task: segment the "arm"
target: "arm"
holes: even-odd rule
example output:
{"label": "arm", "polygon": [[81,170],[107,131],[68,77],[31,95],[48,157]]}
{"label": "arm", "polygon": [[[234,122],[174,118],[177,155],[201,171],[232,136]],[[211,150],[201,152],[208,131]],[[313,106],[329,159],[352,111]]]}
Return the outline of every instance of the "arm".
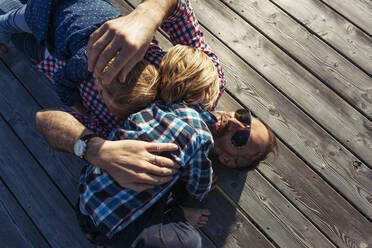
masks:
{"label": "arm", "polygon": [[[101,77],[104,84],[111,82],[114,77],[119,73],[120,80],[124,81],[126,75],[138,61],[142,59],[151,40],[156,30],[164,19],[172,13],[177,4],[177,0],[144,0],[129,15],[110,20],[105,23],[99,28],[91,34],[87,50],[89,59],[88,64],[89,71],[94,72],[94,76]],[[119,53],[109,70],[102,75],[102,72],[107,63],[118,53]]]}
{"label": "arm", "polygon": [[[121,186],[138,191],[142,191],[151,188],[155,185],[166,183],[172,179],[171,175],[175,173],[178,166],[175,162],[167,158],[159,156],[155,157],[151,152],[173,151],[178,149],[177,145],[164,143],[158,144],[132,140],[108,141],[98,137],[90,140],[87,146],[87,150],[86,157],[87,161],[99,168],[106,170]],[[39,111],[36,115],[36,126],[39,131],[45,138],[48,144],[54,149],[67,152],[74,154],[73,147],[77,139],[83,135],[88,134],[93,132],[86,128],[75,118],[69,113],[58,110],[47,110],[45,111]],[[153,164],[156,160],[157,164]]]}

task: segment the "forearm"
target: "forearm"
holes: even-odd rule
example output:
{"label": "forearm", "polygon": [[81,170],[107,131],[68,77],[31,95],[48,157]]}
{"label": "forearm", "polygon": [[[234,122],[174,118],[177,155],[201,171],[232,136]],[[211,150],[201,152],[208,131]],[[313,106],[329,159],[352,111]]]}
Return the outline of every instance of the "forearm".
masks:
{"label": "forearm", "polygon": [[46,110],[37,112],[36,117],[36,126],[38,130],[45,138],[48,144],[54,149],[61,151],[68,152],[74,154],[74,145],[77,139],[83,135],[88,134],[93,132],[88,129],[75,118],[70,114],[66,112],[58,110]]}
{"label": "forearm", "polygon": [[174,11],[177,5],[178,0],[144,0],[136,7],[135,11],[136,11],[143,16],[149,16],[153,22],[153,24],[155,28],[159,27],[163,20],[170,16]]}

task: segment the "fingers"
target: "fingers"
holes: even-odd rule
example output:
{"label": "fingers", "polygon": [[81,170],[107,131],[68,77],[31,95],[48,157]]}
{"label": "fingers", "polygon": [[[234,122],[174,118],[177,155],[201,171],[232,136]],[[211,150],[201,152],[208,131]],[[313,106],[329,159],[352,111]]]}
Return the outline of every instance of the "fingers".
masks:
{"label": "fingers", "polygon": [[174,151],[178,150],[178,146],[176,144],[172,143],[148,143],[146,147],[147,151],[152,152],[159,152]]}
{"label": "fingers", "polygon": [[146,184],[153,185],[160,185],[168,182],[174,178],[171,176],[159,176],[146,173],[140,173],[137,178],[136,183]]}
{"label": "fingers", "polygon": [[[171,176],[175,174],[178,170],[177,168],[173,167],[162,167],[158,165],[152,164],[155,163],[155,159],[153,157],[152,163],[145,161],[144,160],[143,164],[140,169],[141,169],[141,172],[146,173],[152,174],[152,175],[164,177],[165,176]],[[156,158],[156,162],[157,164],[161,163],[159,161],[163,159],[168,161],[169,160],[176,165],[177,165],[174,161],[164,157],[157,155]]]}
{"label": "fingers", "polygon": [[[127,64],[123,67],[119,73],[119,78],[120,82],[125,82],[126,75],[128,74],[139,61],[139,59],[137,59],[134,57],[132,57]],[[104,74],[103,78],[105,76]]]}
{"label": "fingers", "polygon": [[207,216],[211,215],[211,211],[208,209],[201,209],[201,215],[206,216]]}
{"label": "fingers", "polygon": [[[98,60],[96,66],[95,71],[103,71],[104,66],[106,65],[109,60],[105,61],[108,58],[112,58],[116,55],[117,51],[121,50],[120,51],[118,55],[114,60],[111,65],[108,69],[102,76],[102,83],[105,85],[111,82],[113,79],[119,72],[123,67],[131,58],[131,54],[128,54],[129,50],[124,47],[120,47],[120,45],[115,45],[113,44],[112,46],[108,46],[102,53],[102,54]],[[135,64],[131,66],[133,67]],[[122,81],[121,79],[120,77],[120,81]]]}
{"label": "fingers", "polygon": [[[165,168],[174,169],[178,169],[181,167],[175,161],[169,158],[158,155],[156,155],[156,160],[155,162],[155,158],[150,160],[152,165],[155,165],[156,167]],[[159,173],[154,173],[157,174]],[[154,156],[153,154],[152,156]]]}
{"label": "fingers", "polygon": [[[89,58],[93,49],[93,46],[99,38],[100,38],[104,35],[108,28],[108,26],[104,24],[103,24],[90,35],[87,47],[87,54]],[[94,68],[93,66],[92,68]],[[88,62],[89,64],[89,61]],[[88,66],[89,68],[89,65]]]}
{"label": "fingers", "polygon": [[[87,48],[88,60],[88,70],[92,72],[94,71],[96,73],[102,71],[97,71],[95,70],[97,62],[97,60],[101,59],[101,55],[102,51],[111,41],[113,39],[114,33],[110,32],[106,32],[102,34],[101,35],[97,40],[92,43],[88,53],[88,49]],[[107,59],[106,64],[105,62],[105,66],[109,60]],[[111,59],[112,57],[108,58]]]}
{"label": "fingers", "polygon": [[155,186],[154,185],[142,184],[128,184],[130,185],[121,186],[129,189],[131,189],[137,192],[141,192],[146,190],[151,189]]}

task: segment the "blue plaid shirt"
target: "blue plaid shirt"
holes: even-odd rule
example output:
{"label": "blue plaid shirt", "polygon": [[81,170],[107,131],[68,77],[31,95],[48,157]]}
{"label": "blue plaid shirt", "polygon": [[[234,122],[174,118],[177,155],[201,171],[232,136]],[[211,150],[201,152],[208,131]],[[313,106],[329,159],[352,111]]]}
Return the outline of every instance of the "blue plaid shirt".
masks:
{"label": "blue plaid shirt", "polygon": [[141,111],[128,117],[121,128],[114,129],[109,137],[114,140],[123,139],[129,139],[153,142],[168,142],[177,144],[179,148],[177,151],[161,155],[166,156],[176,161],[181,167],[180,171],[176,174],[171,182],[153,188],[139,193],[129,189],[121,188],[110,175],[91,165],[84,168],[80,179],[80,209],[91,217],[93,221],[100,231],[110,238],[116,233],[122,230],[141,215],[170,190],[177,180],[181,180],[192,197],[202,200],[210,190],[212,182],[212,169],[208,154],[213,145],[213,138],[208,127],[217,121],[212,113],[203,109],[200,105],[186,105],[180,102],[165,104],[158,101]]}

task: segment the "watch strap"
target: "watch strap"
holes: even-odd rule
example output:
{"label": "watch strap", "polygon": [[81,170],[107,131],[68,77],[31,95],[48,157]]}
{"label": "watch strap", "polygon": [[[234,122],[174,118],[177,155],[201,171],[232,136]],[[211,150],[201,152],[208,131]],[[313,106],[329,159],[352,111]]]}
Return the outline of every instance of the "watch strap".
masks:
{"label": "watch strap", "polygon": [[92,134],[88,134],[81,137],[79,139],[85,143],[85,148],[84,152],[81,157],[83,159],[85,159],[85,156],[87,151],[87,147],[89,140],[95,137],[100,137],[100,135],[93,133]]}

